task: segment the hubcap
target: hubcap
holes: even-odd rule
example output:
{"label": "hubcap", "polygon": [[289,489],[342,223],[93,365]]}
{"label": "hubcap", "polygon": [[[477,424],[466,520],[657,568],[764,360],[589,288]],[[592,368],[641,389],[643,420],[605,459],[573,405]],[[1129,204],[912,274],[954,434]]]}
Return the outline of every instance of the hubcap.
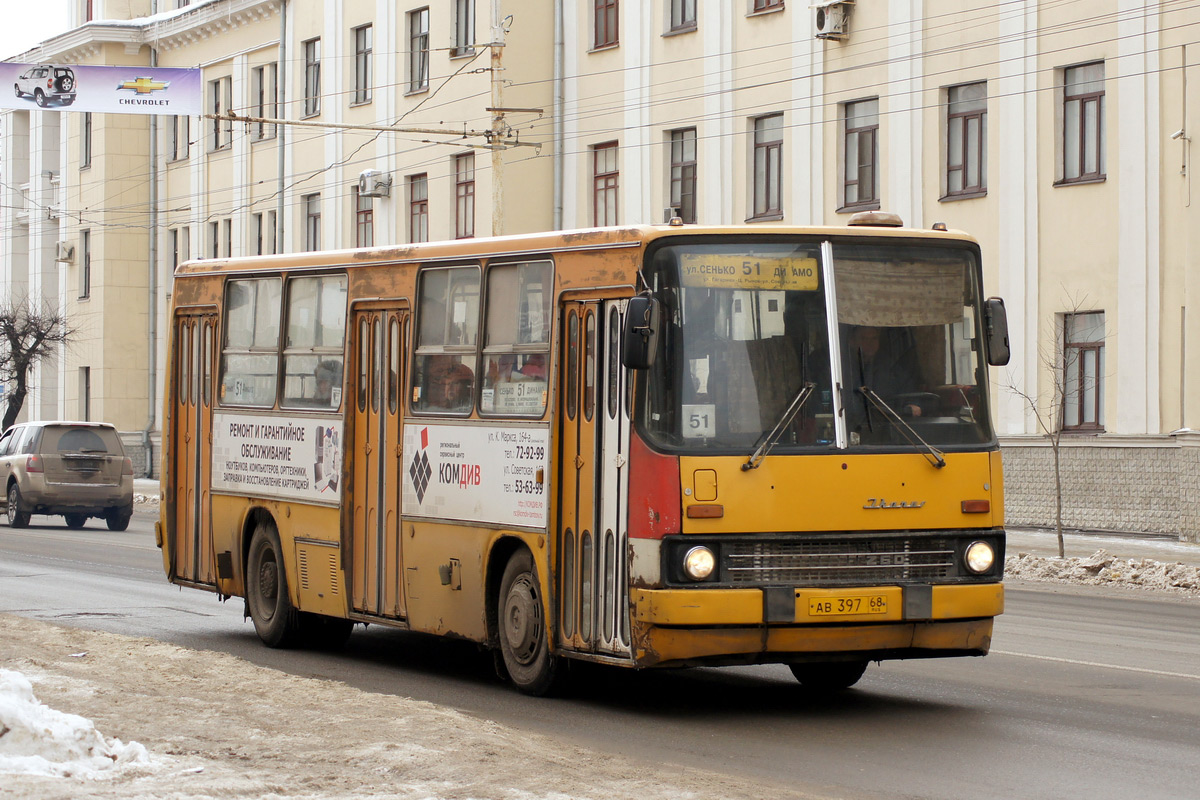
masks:
{"label": "hubcap", "polygon": [[536,657],[542,628],[540,604],[537,599],[535,590],[528,576],[521,576],[510,588],[506,601],[504,612],[505,636],[516,660],[523,665],[531,663]]}
{"label": "hubcap", "polygon": [[14,488],[9,494],[7,501],[7,517],[9,522],[12,523],[16,518],[18,512],[17,505],[17,493]]}
{"label": "hubcap", "polygon": [[273,615],[275,608],[275,602],[278,592],[278,567],[274,561],[264,561],[260,566],[258,583],[259,595],[266,601],[265,606],[262,610],[265,617],[269,618]]}

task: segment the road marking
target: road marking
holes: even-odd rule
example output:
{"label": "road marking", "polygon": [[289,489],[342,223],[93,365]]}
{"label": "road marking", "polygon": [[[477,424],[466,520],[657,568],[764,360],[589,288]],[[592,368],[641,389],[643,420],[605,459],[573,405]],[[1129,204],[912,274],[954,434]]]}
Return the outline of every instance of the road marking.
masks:
{"label": "road marking", "polygon": [[1088,666],[1132,672],[1149,674],[1159,676],[1181,678],[1200,681],[1200,675],[1109,664],[1056,657],[1013,652],[992,650],[991,654],[1026,658],[1077,665]]}

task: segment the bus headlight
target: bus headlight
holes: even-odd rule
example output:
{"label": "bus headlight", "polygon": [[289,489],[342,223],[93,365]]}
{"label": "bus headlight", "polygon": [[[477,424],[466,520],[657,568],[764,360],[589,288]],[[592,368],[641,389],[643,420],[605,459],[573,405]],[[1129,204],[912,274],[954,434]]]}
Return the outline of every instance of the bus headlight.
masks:
{"label": "bus headlight", "polygon": [[975,574],[981,574],[991,570],[995,560],[995,554],[991,545],[982,541],[975,541],[966,547],[965,556],[965,562],[968,569]]}
{"label": "bus headlight", "polygon": [[703,546],[695,546],[688,550],[683,559],[683,566],[685,574],[692,579],[697,581],[704,580],[712,574],[716,564],[715,556],[712,550]]}

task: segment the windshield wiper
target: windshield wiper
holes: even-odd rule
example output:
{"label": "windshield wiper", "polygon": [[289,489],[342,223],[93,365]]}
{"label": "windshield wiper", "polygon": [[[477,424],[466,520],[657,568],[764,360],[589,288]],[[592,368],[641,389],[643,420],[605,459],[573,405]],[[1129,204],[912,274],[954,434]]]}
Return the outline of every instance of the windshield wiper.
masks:
{"label": "windshield wiper", "polygon": [[742,465],[742,470],[747,471],[758,467],[769,452],[777,442],[785,429],[814,392],[816,383],[805,381],[772,430],[750,456],[747,462]]}
{"label": "windshield wiper", "polygon": [[915,446],[923,446],[928,452],[924,454],[934,467],[941,468],[946,465],[943,453],[931,445],[923,438],[888,404],[875,392],[869,386],[863,385],[858,389],[885,417],[891,419],[909,442]]}

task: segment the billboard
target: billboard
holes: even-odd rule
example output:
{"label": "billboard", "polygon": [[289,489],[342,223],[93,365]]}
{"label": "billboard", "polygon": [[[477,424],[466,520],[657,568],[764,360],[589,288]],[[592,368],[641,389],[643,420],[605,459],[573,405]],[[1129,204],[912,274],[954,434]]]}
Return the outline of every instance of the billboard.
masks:
{"label": "billboard", "polygon": [[98,66],[52,63],[35,64],[4,62],[0,64],[0,108],[110,113],[202,115],[202,78],[200,69],[135,66]]}

